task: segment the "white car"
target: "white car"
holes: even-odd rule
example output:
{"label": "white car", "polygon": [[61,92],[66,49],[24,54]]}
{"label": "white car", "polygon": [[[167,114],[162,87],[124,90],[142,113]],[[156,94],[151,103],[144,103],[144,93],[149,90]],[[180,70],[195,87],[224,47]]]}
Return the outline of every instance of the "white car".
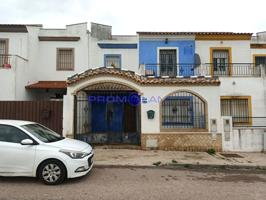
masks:
{"label": "white car", "polygon": [[44,183],[52,185],[62,183],[67,178],[72,178],[84,176],[93,168],[93,151],[91,146],[84,142],[72,139],[65,138],[42,125],[32,122],[13,120],[0,120],[0,176],[20,176],[39,177]]}

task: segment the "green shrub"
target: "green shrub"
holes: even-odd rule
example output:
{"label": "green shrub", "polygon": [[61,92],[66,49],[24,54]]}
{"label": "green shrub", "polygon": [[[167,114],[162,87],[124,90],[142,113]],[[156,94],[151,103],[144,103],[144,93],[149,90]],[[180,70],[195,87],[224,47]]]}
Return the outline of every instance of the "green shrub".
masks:
{"label": "green shrub", "polygon": [[210,155],[212,155],[216,154],[216,152],[212,147],[210,150],[209,148],[206,152]]}

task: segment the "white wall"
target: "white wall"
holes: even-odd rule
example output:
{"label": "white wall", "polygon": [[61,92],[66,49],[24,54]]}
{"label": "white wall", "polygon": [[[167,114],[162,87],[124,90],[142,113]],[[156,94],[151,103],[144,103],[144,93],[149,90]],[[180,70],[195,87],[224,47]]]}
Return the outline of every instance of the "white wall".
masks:
{"label": "white wall", "polygon": [[234,41],[227,41],[225,40],[221,42],[222,41],[200,41],[196,40],[196,42],[195,47],[196,45],[195,52],[199,54],[201,59],[201,63],[210,63],[210,47],[232,47],[232,63],[250,63],[252,62],[251,58],[250,41],[246,40]]}
{"label": "white wall", "polygon": [[[197,94],[203,98],[207,102],[208,112],[208,118],[205,120],[208,120],[208,125],[210,125],[210,119],[217,119],[217,121],[218,133],[220,130],[220,123],[218,119],[220,118],[220,106],[219,87],[215,86],[178,86],[166,87],[160,86],[156,86],[158,87],[143,87],[141,91],[143,91],[143,97],[144,95],[147,99],[151,99],[154,96],[159,96],[160,98],[164,98],[171,93],[177,91],[191,91]],[[145,104],[142,104],[141,111],[142,118],[141,125],[142,129],[142,133],[160,133],[160,105],[157,103],[149,103]],[[155,112],[155,118],[151,120],[147,120],[147,113],[145,113],[149,110],[154,110]]]}
{"label": "white wall", "polygon": [[[117,77],[107,76],[97,77],[79,82],[79,84],[72,84],[74,85],[68,88],[67,94],[64,98],[64,127],[63,131],[64,135],[69,134],[73,134],[73,116],[74,105],[73,100],[73,94],[77,91],[91,84],[101,82],[105,82],[109,81],[114,82],[123,83],[130,86],[136,90],[136,91],[141,92],[141,96],[145,97],[149,100],[153,97],[159,97],[162,99],[166,96],[175,91],[180,90],[188,90],[198,94],[208,102],[208,125],[210,119],[217,119],[218,133],[220,132],[220,122],[218,119],[220,119],[220,104],[219,87],[215,86],[194,86],[190,87],[180,86],[140,86],[134,82],[123,79]],[[160,133],[160,103],[152,101],[145,104],[141,104],[141,133]],[[151,120],[147,119],[147,110],[155,110],[155,118]]]}
{"label": "white wall", "polygon": [[266,49],[251,49],[251,56],[252,64],[254,62],[255,64],[255,60],[253,60],[253,56],[257,54],[259,54],[265,56],[266,56]]}
{"label": "white wall", "polygon": [[[73,135],[74,127],[74,97],[70,94],[66,95],[65,95],[63,99],[63,135],[65,136],[69,135]],[[69,90],[68,92],[70,92]]]}
{"label": "white wall", "polygon": [[8,39],[8,54],[17,55],[19,55],[25,58],[27,58],[28,54],[27,47],[28,38],[27,37],[27,33],[14,33],[0,32],[0,38],[3,39]]}
{"label": "white wall", "polygon": [[220,96],[251,96],[252,110],[252,116],[257,117],[262,117],[266,116],[265,98],[264,93],[264,88],[263,79],[261,78],[244,77],[234,78],[223,77],[219,78],[221,82],[220,88]]}
{"label": "white wall", "polygon": [[0,99],[1,101],[8,100],[14,100],[15,98],[15,73],[14,69],[10,68],[12,69],[0,69],[0,78],[1,82],[0,93]]}
{"label": "white wall", "polygon": [[[266,116],[265,100],[264,93],[264,82],[263,78],[259,77],[218,77],[221,82],[219,96],[251,96],[252,102],[252,116]],[[200,54],[201,63],[210,63],[210,47],[232,47],[232,63],[253,63],[252,53],[262,53],[261,50],[250,49],[250,41],[241,40],[239,41],[196,41],[196,53]],[[265,49],[264,52],[266,53]]]}
{"label": "white wall", "polygon": [[[58,81],[62,80],[66,80],[68,76],[70,76],[76,73],[79,73],[87,69],[88,69],[88,43],[87,24],[86,23],[80,24],[75,25],[67,26],[67,29],[61,30],[41,29],[39,33],[36,37],[41,36],[76,36],[81,37],[79,41],[72,42],[44,41],[38,41],[35,47],[38,52],[37,60],[35,61],[34,76],[33,80],[45,80],[50,81],[54,80]],[[56,60],[57,48],[74,48],[74,58],[75,60],[74,71],[56,71]]]}
{"label": "white wall", "polygon": [[95,38],[91,37],[90,40],[90,53],[89,66],[92,68],[104,67],[104,54],[121,54],[121,69],[126,69],[137,72],[139,71],[138,57],[138,49],[103,49],[98,46],[98,42],[105,43],[113,43],[111,44],[117,43],[121,44],[122,43],[138,43],[138,41],[137,36],[124,36],[126,37],[120,36],[113,36],[113,40],[105,40],[99,41]]}
{"label": "white wall", "polygon": [[0,38],[3,39],[8,39],[8,54],[11,55],[10,59],[11,69],[0,69],[0,78],[1,82],[0,93],[0,100],[15,100],[20,97],[18,93],[19,93],[20,87],[24,82],[24,78],[17,80],[17,77],[25,77],[25,63],[28,62],[24,60],[21,58],[27,59],[28,57],[28,37],[27,33],[0,33]]}
{"label": "white wall", "polygon": [[[89,55],[87,25],[87,23],[80,23],[82,24],[67,25],[65,29],[43,29],[39,26],[27,26],[28,33],[0,33],[0,38],[9,38],[9,54],[16,55],[19,56],[12,56],[12,68],[8,73],[5,68],[1,70],[0,78],[1,77],[6,80],[0,90],[0,100],[28,100],[36,97],[35,91],[27,90],[26,91],[25,86],[40,81],[62,81],[66,80],[68,76],[85,71],[88,67],[88,59]],[[74,71],[56,71],[56,48],[74,48],[75,58],[75,67]],[[74,42],[39,41],[38,36],[76,36],[80,37],[80,41]],[[9,95],[6,95],[6,88],[9,88]]]}
{"label": "white wall", "polygon": [[[7,81],[3,83],[9,86],[0,88],[0,99],[13,100],[20,100],[37,99],[36,95],[41,94],[39,97],[43,96],[43,93],[26,90],[25,86],[41,81],[63,81],[74,74],[83,72],[89,68],[104,67],[104,54],[121,54],[121,59],[122,69],[126,69],[138,72],[138,49],[102,49],[96,44],[98,43],[97,39],[91,37],[87,30],[87,23],[81,23],[79,24],[67,25],[65,29],[44,29],[40,26],[27,26],[28,33],[0,33],[0,38],[9,38],[9,54],[15,54],[25,58],[25,60],[15,57],[14,60],[15,64],[12,70],[1,74]],[[56,54],[57,48],[74,48],[75,60],[75,67],[74,71],[56,71]],[[81,37],[79,41],[72,42],[44,41],[39,41],[38,36],[76,36]],[[138,43],[137,36],[113,36],[112,40],[102,41],[100,42],[113,43]],[[9,90],[9,95],[4,94],[7,87]]]}
{"label": "white wall", "polygon": [[233,143],[233,147],[232,151],[236,151],[253,152],[259,152],[264,150],[264,134],[266,135],[263,129],[256,129],[249,128],[251,129],[246,128],[248,129],[233,129],[233,135],[232,133],[233,139],[232,137]]}

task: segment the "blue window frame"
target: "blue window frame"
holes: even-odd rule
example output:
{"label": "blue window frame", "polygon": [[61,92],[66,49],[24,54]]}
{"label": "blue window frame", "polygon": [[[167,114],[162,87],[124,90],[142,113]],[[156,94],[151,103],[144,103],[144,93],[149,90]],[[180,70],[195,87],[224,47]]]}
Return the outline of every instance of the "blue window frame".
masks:
{"label": "blue window frame", "polygon": [[105,54],[104,57],[104,66],[107,67],[111,67],[109,66],[116,68],[121,68],[121,54]]}

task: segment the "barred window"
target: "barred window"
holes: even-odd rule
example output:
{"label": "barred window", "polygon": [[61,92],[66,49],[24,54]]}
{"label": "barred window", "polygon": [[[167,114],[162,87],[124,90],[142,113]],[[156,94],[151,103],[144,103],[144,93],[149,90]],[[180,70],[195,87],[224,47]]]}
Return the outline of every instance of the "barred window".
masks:
{"label": "barred window", "polygon": [[6,39],[0,39],[0,67],[2,67],[4,63],[7,63],[8,61],[8,54],[7,56],[8,52],[8,40]]}
{"label": "barred window", "polygon": [[251,109],[250,111],[251,106],[250,97],[222,97],[221,100],[221,115],[224,116],[232,116],[233,118],[233,123],[245,124],[250,123],[251,117]]}
{"label": "barred window", "polygon": [[72,48],[59,48],[61,49],[57,49],[57,70],[67,71],[68,70],[74,70],[74,49]]}
{"label": "barred window", "polygon": [[255,63],[256,67],[257,65],[261,65],[266,66],[266,56],[255,56]]}
{"label": "barred window", "polygon": [[227,75],[229,72],[229,51],[227,50],[213,50],[213,59],[212,61],[214,66],[213,72],[214,70],[214,75]]}
{"label": "barred window", "polygon": [[7,54],[7,50],[8,52],[7,47],[8,40],[6,39],[0,39],[0,54]]}
{"label": "barred window", "polygon": [[107,56],[106,54],[104,58],[105,62],[105,67],[110,67],[121,68],[121,55],[117,54],[118,55],[114,54],[108,54]]}
{"label": "barred window", "polygon": [[165,98],[162,103],[162,127],[165,128],[179,128],[183,129],[187,128],[196,129],[206,129],[206,107],[205,103],[202,99],[195,95],[191,93],[183,91],[181,91],[170,95]]}

